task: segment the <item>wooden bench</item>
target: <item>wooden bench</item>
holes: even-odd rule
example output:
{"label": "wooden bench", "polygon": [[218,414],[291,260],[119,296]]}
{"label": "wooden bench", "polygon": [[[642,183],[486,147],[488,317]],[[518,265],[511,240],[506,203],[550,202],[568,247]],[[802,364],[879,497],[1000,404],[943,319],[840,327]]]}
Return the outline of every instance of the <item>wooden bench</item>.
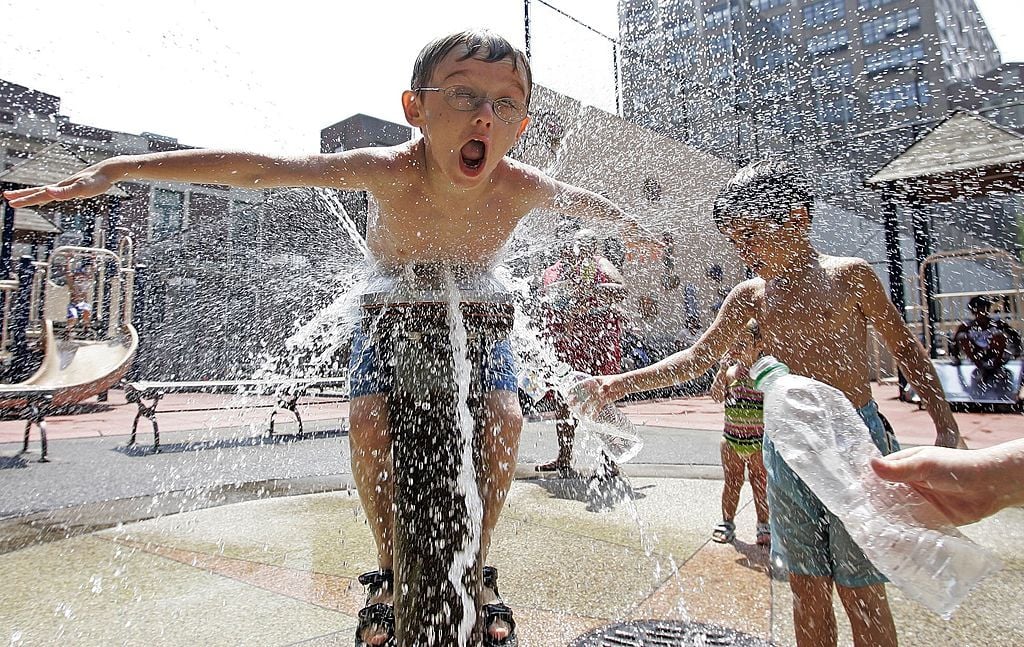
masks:
{"label": "wooden bench", "polygon": [[[130,382],[125,385],[125,400],[137,404],[138,410],[134,419],[128,446],[134,446],[136,442],[137,428],[140,418],[144,417],[151,422],[154,436],[153,453],[160,452],[159,428],[156,418],[160,401],[167,394],[180,393],[235,394],[240,396],[275,395],[276,403],[269,419],[268,437],[274,434],[274,418],[279,411],[290,411],[297,421],[300,435],[303,430],[303,422],[297,408],[298,399],[312,392],[322,392],[332,388],[345,388],[348,378],[312,378],[285,380],[235,380],[180,382],[171,381],[163,382],[148,381]],[[165,410],[165,413],[187,411],[192,409]],[[246,406],[234,406],[230,409],[249,408]]]}

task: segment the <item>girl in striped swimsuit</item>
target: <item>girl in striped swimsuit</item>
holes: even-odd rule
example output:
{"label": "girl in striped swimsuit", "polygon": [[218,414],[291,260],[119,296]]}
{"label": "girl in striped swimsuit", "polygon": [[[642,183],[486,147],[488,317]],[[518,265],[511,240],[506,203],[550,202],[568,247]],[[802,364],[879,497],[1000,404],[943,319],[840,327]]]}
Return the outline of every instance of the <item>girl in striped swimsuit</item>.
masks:
{"label": "girl in striped swimsuit", "polygon": [[770,544],[766,487],[767,477],[761,453],[763,433],[763,394],[754,389],[747,369],[759,357],[761,344],[757,322],[752,319],[748,324],[749,335],[741,337],[722,360],[710,395],[717,401],[724,401],[724,435],[721,445],[721,457],[724,473],[724,485],[722,497],[722,522],[715,527],[711,538],[717,543],[729,543],[735,539],[735,516],[744,480],[745,467],[752,488],[757,520],[756,531],[756,544],[764,546]]}

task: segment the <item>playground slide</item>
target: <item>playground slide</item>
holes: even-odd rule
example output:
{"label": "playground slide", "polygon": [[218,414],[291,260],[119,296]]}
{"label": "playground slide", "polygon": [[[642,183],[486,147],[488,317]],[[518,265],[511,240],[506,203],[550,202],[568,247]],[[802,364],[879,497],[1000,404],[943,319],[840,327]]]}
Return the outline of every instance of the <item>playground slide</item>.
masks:
{"label": "playground slide", "polygon": [[1,387],[5,398],[0,400],[0,409],[20,408],[26,405],[26,400],[12,396],[12,392],[21,391],[47,390],[52,392],[54,407],[73,404],[106,391],[119,381],[127,371],[138,347],[138,334],[132,326],[126,325],[121,335],[105,341],[81,340],[56,340],[52,322],[45,319],[44,342],[44,359],[37,371],[27,380],[18,384]]}

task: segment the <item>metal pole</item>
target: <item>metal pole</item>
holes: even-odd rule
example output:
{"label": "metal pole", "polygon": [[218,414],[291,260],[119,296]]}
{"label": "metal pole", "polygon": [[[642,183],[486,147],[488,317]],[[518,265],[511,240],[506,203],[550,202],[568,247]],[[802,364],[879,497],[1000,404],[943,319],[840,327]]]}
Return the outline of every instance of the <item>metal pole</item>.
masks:
{"label": "metal pole", "polygon": [[524,29],[525,51],[528,60],[531,58],[531,36],[530,29],[531,25],[530,8],[530,0],[524,0]]}
{"label": "metal pole", "polygon": [[28,346],[27,330],[30,318],[32,288],[35,269],[32,257],[26,255],[19,258],[18,277],[18,290],[12,317],[12,372],[11,381],[19,381],[28,373],[31,357]]}
{"label": "metal pole", "polygon": [[885,190],[882,195],[884,238],[887,262],[890,299],[902,317],[906,322],[905,296],[903,281],[903,262],[900,243],[898,209],[891,191]]}
{"label": "metal pole", "polygon": [[[8,278],[13,269],[12,264],[12,254],[14,234],[15,209],[10,206],[8,202],[4,200],[4,205],[2,235],[0,238],[0,280]],[[0,184],[0,189],[4,186]]]}
{"label": "metal pole", "polygon": [[[922,324],[928,328],[926,337],[930,342],[926,350],[933,359],[938,357],[935,331],[938,317],[935,303],[932,296],[936,290],[934,284],[935,278],[933,266],[926,266],[924,274],[923,298],[924,316]],[[932,243],[930,228],[930,214],[924,213],[919,202],[915,199],[912,204],[912,225],[916,259],[919,269],[927,257],[931,254]]]}
{"label": "metal pole", "polygon": [[[463,451],[458,412],[458,389],[449,327],[447,303],[374,304],[364,299],[364,328],[375,344],[391,387],[387,396],[392,445],[394,496],[395,630],[397,647],[458,644],[461,617],[468,613],[475,623],[468,645],[480,645],[482,629],[476,602],[483,577],[479,551],[461,557],[456,588],[450,575],[457,553],[468,547],[471,530],[467,497],[458,480]],[[472,451],[476,483],[485,478],[480,454],[481,436],[485,434],[482,373],[492,343],[511,329],[511,305],[464,303],[460,305],[469,330],[467,356],[472,367],[467,404],[473,417]],[[465,607],[464,599],[471,600],[472,608]]]}

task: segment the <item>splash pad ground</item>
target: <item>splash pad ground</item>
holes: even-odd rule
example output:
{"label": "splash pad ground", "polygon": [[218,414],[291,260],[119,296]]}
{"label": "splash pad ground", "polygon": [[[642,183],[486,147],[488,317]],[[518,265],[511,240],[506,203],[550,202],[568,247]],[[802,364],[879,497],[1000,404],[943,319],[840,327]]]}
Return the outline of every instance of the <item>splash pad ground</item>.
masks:
{"label": "splash pad ground", "polygon": [[[51,421],[51,464],[36,464],[33,452],[19,457],[21,423],[0,421],[0,491],[0,570],[4,575],[0,607],[0,636],[17,645],[195,644],[214,645],[349,645],[362,593],[354,577],[371,567],[371,537],[349,477],[347,442],[339,428],[340,404],[311,405],[303,413],[309,433],[302,438],[253,443],[249,420],[233,420],[213,429],[195,422],[168,427],[164,454],[121,451],[131,419],[114,395],[109,408]],[[734,546],[711,543],[708,536],[720,512],[717,451],[720,410],[701,398],[629,405],[648,441],[636,464],[627,465],[628,487],[594,493],[584,480],[536,479],[531,467],[556,452],[552,422],[527,422],[521,443],[519,476],[497,531],[490,561],[500,569],[503,593],[516,612],[522,646],[559,647],[606,625],[642,619],[712,623],[781,645],[793,645],[788,585],[768,577],[766,552],[753,545],[753,505],[745,488]],[[902,646],[1024,644],[1024,548],[1024,509],[1011,509],[965,530],[973,539],[999,552],[1007,568],[983,584],[948,623],[917,606],[889,587]],[[1020,416],[956,414],[974,447],[1019,435]],[[880,392],[876,395],[898,430],[927,425],[927,415]],[[631,500],[647,534],[641,536],[626,498]],[[850,643],[839,609],[841,645]],[[903,442],[922,442],[909,434]]]}

